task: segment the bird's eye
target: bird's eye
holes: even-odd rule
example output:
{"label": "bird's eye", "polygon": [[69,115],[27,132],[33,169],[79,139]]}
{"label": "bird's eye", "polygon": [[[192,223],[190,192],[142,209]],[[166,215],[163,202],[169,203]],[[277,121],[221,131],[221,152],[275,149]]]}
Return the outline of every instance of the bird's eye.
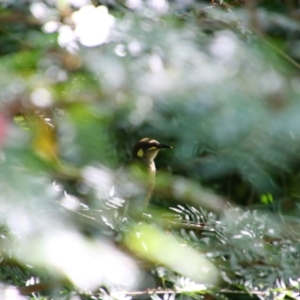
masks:
{"label": "bird's eye", "polygon": [[137,156],[139,157],[143,157],[144,156],[144,152],[142,148],[140,148],[137,152]]}

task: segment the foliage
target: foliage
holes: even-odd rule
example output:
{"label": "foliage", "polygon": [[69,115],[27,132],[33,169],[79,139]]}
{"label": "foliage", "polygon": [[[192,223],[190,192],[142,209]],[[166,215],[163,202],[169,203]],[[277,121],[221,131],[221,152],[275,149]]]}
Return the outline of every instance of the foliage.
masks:
{"label": "foliage", "polygon": [[[1,149],[0,196],[0,299],[147,299],[300,299],[299,256],[299,152],[300,148],[299,93],[299,4],[295,1],[172,1],[100,1],[78,0],[26,1],[8,0],[0,3],[0,145]],[[149,206],[143,216],[132,216],[126,213],[127,200],[117,193],[124,186],[128,194],[146,194],[147,185],[140,174],[119,168],[130,157],[132,145],[146,135],[173,146],[173,150],[160,153],[156,160],[157,170],[156,186]]]}

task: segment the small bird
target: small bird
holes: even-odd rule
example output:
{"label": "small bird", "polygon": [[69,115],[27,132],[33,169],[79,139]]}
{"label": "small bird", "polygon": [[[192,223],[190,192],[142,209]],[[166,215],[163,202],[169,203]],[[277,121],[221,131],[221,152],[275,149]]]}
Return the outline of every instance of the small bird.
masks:
{"label": "small bird", "polygon": [[162,149],[171,149],[172,147],[168,145],[160,143],[156,140],[148,138],[143,138],[133,146],[131,159],[122,168],[117,176],[116,189],[118,197],[114,197],[109,201],[112,203],[120,202],[120,198],[126,200],[122,205],[124,209],[123,212],[127,212],[133,216],[139,216],[145,211],[150,199],[154,188],[156,168],[154,160],[158,153]]}
{"label": "small bird", "polygon": [[146,208],[148,204],[152,194],[154,187],[155,180],[156,168],[154,160],[161,149],[172,149],[172,146],[160,143],[156,140],[148,138],[142,138],[139,142],[135,144],[132,150],[132,154],[131,165],[138,166],[143,173],[146,177],[146,181],[148,188],[147,194],[144,200],[143,199],[144,208]]}

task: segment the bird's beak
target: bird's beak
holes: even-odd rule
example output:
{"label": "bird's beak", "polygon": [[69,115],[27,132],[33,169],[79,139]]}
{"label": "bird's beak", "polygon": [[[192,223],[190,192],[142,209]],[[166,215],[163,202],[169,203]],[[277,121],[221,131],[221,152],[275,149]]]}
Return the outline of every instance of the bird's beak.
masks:
{"label": "bird's beak", "polygon": [[165,149],[163,148],[173,149],[173,147],[165,144],[159,144],[158,149]]}

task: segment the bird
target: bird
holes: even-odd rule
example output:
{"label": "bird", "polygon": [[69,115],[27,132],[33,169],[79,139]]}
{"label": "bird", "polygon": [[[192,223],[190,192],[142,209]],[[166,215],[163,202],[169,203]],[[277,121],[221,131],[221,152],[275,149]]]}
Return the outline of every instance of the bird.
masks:
{"label": "bird", "polygon": [[[114,190],[117,192],[113,194],[110,202],[117,203],[122,203],[123,209],[123,213],[127,213],[132,216],[141,216],[147,207],[154,189],[155,182],[156,166],[154,161],[160,150],[165,149],[172,149],[172,146],[158,142],[157,140],[146,137],[138,141],[132,148],[130,160],[122,167],[118,174]],[[124,199],[123,203],[119,200]]]}

